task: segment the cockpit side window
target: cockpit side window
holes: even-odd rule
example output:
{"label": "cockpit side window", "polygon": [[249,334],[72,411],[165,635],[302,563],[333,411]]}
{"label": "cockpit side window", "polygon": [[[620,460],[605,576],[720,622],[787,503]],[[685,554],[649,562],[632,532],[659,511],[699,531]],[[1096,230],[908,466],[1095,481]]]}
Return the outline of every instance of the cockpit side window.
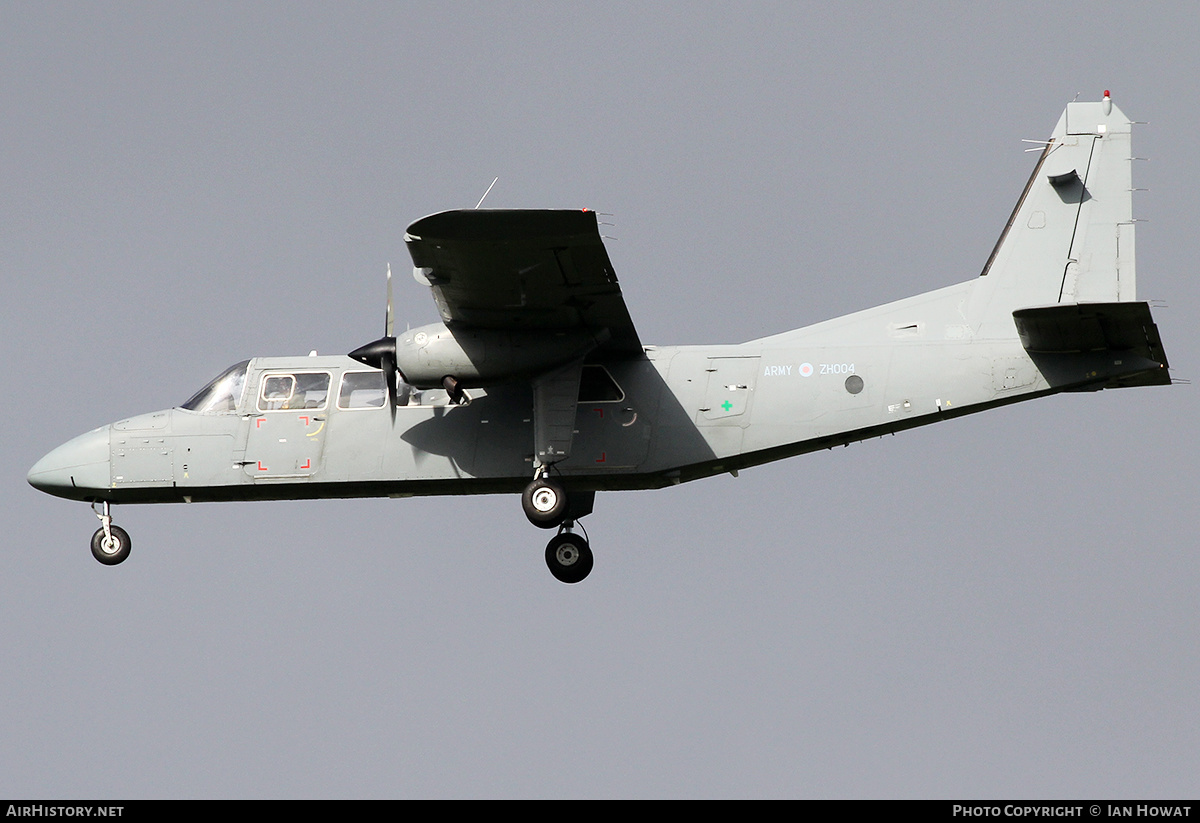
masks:
{"label": "cockpit side window", "polygon": [[250,360],[246,360],[229,367],[182,405],[182,408],[192,411],[204,413],[224,413],[236,411],[241,400]]}
{"label": "cockpit side window", "polygon": [[262,380],[258,401],[258,411],[291,410],[305,409],[316,410],[323,409],[327,402],[331,380],[329,372],[313,372],[311,373],[281,373],[265,374]]}
{"label": "cockpit side window", "polygon": [[264,377],[260,397],[259,410],[274,410],[287,409],[295,388],[295,377],[290,375],[273,375]]}

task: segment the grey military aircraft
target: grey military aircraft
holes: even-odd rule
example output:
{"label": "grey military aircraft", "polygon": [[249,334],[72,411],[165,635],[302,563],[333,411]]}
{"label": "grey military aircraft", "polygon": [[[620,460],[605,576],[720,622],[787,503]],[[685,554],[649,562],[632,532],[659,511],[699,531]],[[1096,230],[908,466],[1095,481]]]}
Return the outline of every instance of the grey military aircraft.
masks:
{"label": "grey military aircraft", "polygon": [[431,289],[442,322],[395,334],[389,281],[384,336],[345,355],[249,359],[231,366],[179,407],[138,415],[88,432],[51,451],[28,472],[31,485],[52,495],[90,502],[101,523],[90,544],[96,560],[114,566],[130,555],[130,535],[112,522],[112,504],[520,492],[525,513],[534,526],[557,530],[544,555],[555,578],[571,584],[587,577],[594,559],[577,521],[592,511],[596,491],[658,488],[878,436],[1057,392],[1170,384],[1168,364],[1147,302],[1136,302],[1129,121],[1105,93],[1102,101],[1069,103],[1048,141],[1038,141],[1036,166],[981,274],[969,281],[799,329],[735,345],[645,346],[634,328],[592,211],[475,209],[437,213],[409,225],[405,236],[417,280]]}

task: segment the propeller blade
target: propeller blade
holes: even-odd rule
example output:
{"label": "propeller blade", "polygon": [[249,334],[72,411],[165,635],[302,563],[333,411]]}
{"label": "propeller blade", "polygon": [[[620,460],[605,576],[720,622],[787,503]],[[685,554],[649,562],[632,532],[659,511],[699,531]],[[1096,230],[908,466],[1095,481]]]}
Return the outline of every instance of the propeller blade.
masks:
{"label": "propeller blade", "polygon": [[389,262],[387,269],[387,295],[385,321],[385,337],[394,337],[393,289],[392,288],[392,276]]}
{"label": "propeller blade", "polygon": [[393,345],[391,353],[385,354],[382,365],[389,398],[389,407],[394,422],[396,410],[398,403],[397,370],[395,360],[395,350]]}
{"label": "propeller blade", "polygon": [[395,417],[395,411],[399,401],[397,380],[398,372],[396,350],[397,341],[393,334],[394,325],[392,279],[389,262],[387,272],[387,301],[385,317],[385,336],[360,347],[349,353],[349,357],[383,372],[388,393],[389,403],[393,421]]}

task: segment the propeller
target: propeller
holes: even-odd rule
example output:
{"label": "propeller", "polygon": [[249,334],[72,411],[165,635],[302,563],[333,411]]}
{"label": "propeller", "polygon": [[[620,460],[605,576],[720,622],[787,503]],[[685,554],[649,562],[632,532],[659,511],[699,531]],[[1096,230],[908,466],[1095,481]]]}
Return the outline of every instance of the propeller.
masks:
{"label": "propeller", "polygon": [[[394,323],[392,277],[389,263],[387,271],[387,298],[385,318],[385,332],[384,336],[349,353],[350,357],[369,366],[383,371],[387,387],[390,410],[394,421],[396,408],[399,404],[398,369],[396,361],[396,339],[394,335]],[[408,400],[406,391],[404,401]]]}

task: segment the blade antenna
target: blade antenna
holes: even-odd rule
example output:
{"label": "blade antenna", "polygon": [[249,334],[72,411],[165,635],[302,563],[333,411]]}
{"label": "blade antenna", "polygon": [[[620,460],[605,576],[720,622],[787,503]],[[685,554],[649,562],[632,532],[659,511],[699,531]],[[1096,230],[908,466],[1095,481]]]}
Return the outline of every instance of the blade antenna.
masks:
{"label": "blade antenna", "polygon": [[498,180],[498,175],[492,182],[487,189],[484,194],[480,199],[475,208],[475,209],[479,209],[483,201],[490,192],[492,188]]}

